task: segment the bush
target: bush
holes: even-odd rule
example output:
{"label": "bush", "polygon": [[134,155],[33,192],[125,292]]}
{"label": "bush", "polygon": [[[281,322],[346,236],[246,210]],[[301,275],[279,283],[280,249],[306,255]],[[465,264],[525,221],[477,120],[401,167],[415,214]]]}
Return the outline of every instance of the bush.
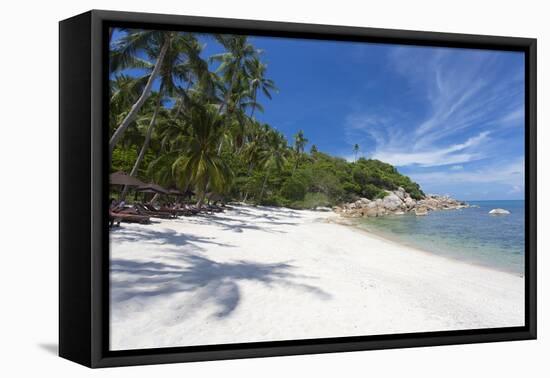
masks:
{"label": "bush", "polygon": [[298,175],[294,175],[284,182],[281,189],[281,195],[285,198],[292,202],[293,201],[298,201],[303,200],[307,190],[307,185],[306,181],[303,176]]}
{"label": "bush", "polygon": [[329,198],[326,194],[322,193],[314,193],[308,192],[302,201],[298,201],[291,204],[291,207],[299,209],[312,209],[319,206],[323,206],[330,207],[332,204]]}

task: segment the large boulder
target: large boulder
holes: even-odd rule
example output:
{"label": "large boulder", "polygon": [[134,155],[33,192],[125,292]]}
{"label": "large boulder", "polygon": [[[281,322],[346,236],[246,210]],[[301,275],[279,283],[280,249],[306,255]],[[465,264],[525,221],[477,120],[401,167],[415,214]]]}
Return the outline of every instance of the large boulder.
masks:
{"label": "large boulder", "polygon": [[407,209],[410,210],[416,206],[416,201],[409,196],[405,198],[404,203]]}
{"label": "large boulder", "polygon": [[489,212],[490,215],[507,215],[511,212],[505,209],[499,208],[495,208],[497,209],[493,209],[490,211]]}
{"label": "large boulder", "polygon": [[397,195],[403,202],[408,195],[408,193],[401,187],[399,187],[396,191],[392,192],[396,195]]}
{"label": "large boulder", "polygon": [[355,203],[359,202],[362,205],[366,205],[370,203],[372,201],[366,198],[361,198]]}
{"label": "large boulder", "polygon": [[382,201],[383,207],[387,210],[393,212],[401,209],[405,206],[404,205],[403,201],[395,193],[391,193],[384,197]]}
{"label": "large boulder", "polygon": [[420,207],[415,208],[414,213],[415,211],[415,215],[420,216],[424,216],[428,214],[428,208],[424,206],[420,206]]}
{"label": "large boulder", "polygon": [[372,207],[370,208],[364,208],[363,211],[363,216],[372,217],[374,217],[378,216],[378,208],[376,207]]}

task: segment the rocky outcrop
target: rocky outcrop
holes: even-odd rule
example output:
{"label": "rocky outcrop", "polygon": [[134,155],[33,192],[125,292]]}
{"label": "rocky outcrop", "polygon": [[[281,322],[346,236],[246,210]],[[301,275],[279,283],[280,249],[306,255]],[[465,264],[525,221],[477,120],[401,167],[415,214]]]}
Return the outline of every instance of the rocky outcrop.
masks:
{"label": "rocky outcrop", "polygon": [[367,217],[379,217],[389,215],[403,215],[407,213],[413,213],[418,216],[422,216],[427,215],[429,211],[446,210],[460,209],[470,206],[463,202],[454,199],[448,196],[428,195],[419,200],[415,200],[401,187],[394,191],[387,191],[386,195],[383,199],[370,200],[366,198],[361,198],[355,202],[347,203],[333,208],[334,211],[344,217],[350,218]]}
{"label": "rocky outcrop", "polygon": [[499,208],[495,208],[497,209],[493,209],[490,211],[489,212],[490,215],[507,215],[511,212],[505,209]]}

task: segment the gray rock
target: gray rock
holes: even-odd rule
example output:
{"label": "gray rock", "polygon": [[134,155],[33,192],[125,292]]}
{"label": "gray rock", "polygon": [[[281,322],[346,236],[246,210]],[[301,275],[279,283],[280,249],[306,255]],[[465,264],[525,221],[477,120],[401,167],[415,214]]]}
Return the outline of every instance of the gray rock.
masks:
{"label": "gray rock", "polygon": [[420,216],[424,216],[428,214],[428,208],[424,206],[420,206],[422,207],[419,207],[414,210],[415,214],[415,215]]}
{"label": "gray rock", "polygon": [[396,210],[401,208],[404,204],[402,200],[394,193],[392,193],[383,198],[383,205],[387,210],[392,211],[396,211]]}
{"label": "gray rock", "polygon": [[495,208],[497,209],[493,209],[490,211],[489,212],[490,215],[507,215],[511,212],[505,209],[499,208]]}

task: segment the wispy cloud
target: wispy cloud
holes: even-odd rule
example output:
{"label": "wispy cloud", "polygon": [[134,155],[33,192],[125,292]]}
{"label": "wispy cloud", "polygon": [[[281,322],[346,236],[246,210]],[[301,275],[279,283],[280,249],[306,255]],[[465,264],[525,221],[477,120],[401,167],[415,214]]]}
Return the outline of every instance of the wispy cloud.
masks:
{"label": "wispy cloud", "polygon": [[402,152],[395,150],[388,150],[378,151],[374,153],[373,158],[388,162],[394,165],[399,166],[417,165],[423,167],[438,166],[469,162],[478,160],[484,157],[483,152],[478,152],[475,148],[488,138],[489,132],[485,131],[474,137],[468,139],[462,143],[433,149],[431,148],[416,152]]}
{"label": "wispy cloud", "polygon": [[506,53],[485,51],[404,47],[400,47],[392,50],[388,57],[388,65],[405,81],[409,83],[407,96],[417,99],[420,109],[406,112],[399,109],[369,106],[369,111],[357,111],[349,115],[346,120],[347,142],[369,144],[371,149],[370,156],[403,167],[407,166],[430,167],[465,164],[494,156],[497,144],[499,129],[511,123],[521,123],[523,119],[523,88],[521,75],[508,75],[501,70],[500,59]]}
{"label": "wispy cloud", "polygon": [[506,125],[511,124],[517,126],[522,126],[524,125],[525,113],[524,107],[520,104],[518,107],[510,111],[501,117],[498,121],[499,124]]}
{"label": "wispy cloud", "polygon": [[518,159],[504,164],[494,164],[481,168],[469,171],[461,170],[443,170],[424,173],[413,173],[409,176],[420,183],[443,182],[449,183],[474,184],[484,183],[503,184],[510,187],[518,193],[523,190],[525,180],[524,167],[524,159]]}

